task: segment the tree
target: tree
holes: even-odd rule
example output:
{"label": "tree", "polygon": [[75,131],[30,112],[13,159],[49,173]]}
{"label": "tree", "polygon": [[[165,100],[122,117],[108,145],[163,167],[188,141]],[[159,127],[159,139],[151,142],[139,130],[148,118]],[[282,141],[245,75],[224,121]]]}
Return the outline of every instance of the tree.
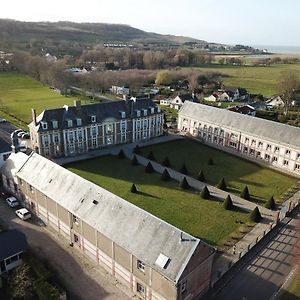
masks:
{"label": "tree", "polygon": [[292,103],[294,91],[299,87],[299,83],[297,74],[295,71],[288,70],[284,71],[283,71],[279,77],[278,83],[277,86],[278,93],[280,94],[282,99],[284,103],[284,114],[287,115]]}
{"label": "tree", "polygon": [[185,175],[189,174],[188,173],[188,172],[187,168],[185,164],[184,163],[181,167],[179,172]]}
{"label": "tree", "polygon": [[250,220],[257,223],[261,221],[262,217],[259,210],[257,206],[256,206],[249,216]]}
{"label": "tree", "polygon": [[208,165],[213,165],[214,163],[212,158],[210,157],[208,161]]}
{"label": "tree", "polygon": [[200,194],[201,198],[205,199],[209,199],[210,197],[210,193],[208,188],[206,187],[208,186],[204,186],[204,187],[201,192]]}
{"label": "tree", "polygon": [[133,183],[130,190],[132,194],[133,193],[137,193],[138,191],[134,183]]}
{"label": "tree", "polygon": [[158,72],[156,77],[155,84],[160,85],[170,85],[168,84],[172,83],[172,76],[170,72],[166,70],[163,70]]}
{"label": "tree", "polygon": [[153,173],[154,171],[153,167],[151,163],[152,162],[148,162],[147,166],[145,168],[145,172],[148,173]]}
{"label": "tree", "polygon": [[224,178],[223,176],[217,185],[217,189],[218,188],[225,191],[227,190],[227,186]]}
{"label": "tree", "polygon": [[267,202],[266,201],[265,207],[269,209],[274,210],[276,209],[276,204],[275,200],[273,196],[271,196]]}
{"label": "tree", "polygon": [[179,187],[183,189],[188,189],[189,187],[189,185],[187,181],[186,177],[183,177],[179,184]]}
{"label": "tree", "polygon": [[134,166],[138,165],[138,161],[136,157],[136,155],[134,155],[132,161],[132,165]]}
{"label": "tree", "polygon": [[228,194],[225,200],[224,201],[223,206],[225,210],[232,210],[234,206],[230,195]]}
{"label": "tree", "polygon": [[169,160],[167,156],[166,156],[163,161],[162,164],[162,165],[166,167],[170,167],[171,165]]}
{"label": "tree", "polygon": [[150,151],[147,157],[149,160],[153,160],[154,162],[155,158],[154,155],[152,151]]}
{"label": "tree", "polygon": [[242,191],[240,195],[240,197],[246,200],[250,200],[250,195],[249,190],[247,186],[247,184]]}
{"label": "tree", "polygon": [[169,173],[167,169],[164,169],[164,170],[161,176],[161,180],[165,181],[169,181],[170,179],[171,178]]}
{"label": "tree", "polygon": [[118,154],[117,156],[120,160],[121,159],[125,158],[125,155],[123,149],[121,149]]}
{"label": "tree", "polygon": [[197,176],[197,180],[204,182],[206,181],[206,179],[203,171],[201,169]]}
{"label": "tree", "polygon": [[136,154],[140,154],[141,152],[140,148],[137,144],[133,150],[134,153]]}

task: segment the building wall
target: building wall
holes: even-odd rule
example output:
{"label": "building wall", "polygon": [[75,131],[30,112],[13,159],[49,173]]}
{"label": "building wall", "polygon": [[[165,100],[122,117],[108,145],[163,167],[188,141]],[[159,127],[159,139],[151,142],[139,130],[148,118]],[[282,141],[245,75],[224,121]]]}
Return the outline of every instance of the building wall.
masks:
{"label": "building wall", "polygon": [[213,123],[203,122],[179,115],[178,122],[178,129],[183,133],[187,133],[212,145],[212,146],[217,145],[223,147],[229,148],[245,156],[257,159],[259,161],[263,161],[279,169],[300,175],[300,149],[296,149],[273,140],[265,140],[264,138],[245,132],[238,130],[234,130],[227,128],[224,126],[217,126]]}

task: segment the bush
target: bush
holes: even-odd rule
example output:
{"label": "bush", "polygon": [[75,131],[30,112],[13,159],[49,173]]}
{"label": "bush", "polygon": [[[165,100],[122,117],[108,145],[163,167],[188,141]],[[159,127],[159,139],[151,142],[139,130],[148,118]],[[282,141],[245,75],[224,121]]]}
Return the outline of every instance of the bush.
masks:
{"label": "bush", "polygon": [[208,186],[204,186],[204,187],[201,192],[200,195],[203,199],[210,199],[210,193],[208,188],[206,187]]}
{"label": "bush", "polygon": [[145,172],[148,173],[153,173],[154,171],[153,167],[151,163],[152,162],[148,162],[147,166],[145,168]]}
{"label": "bush", "polygon": [[218,188],[225,191],[227,190],[227,186],[224,178],[223,176],[222,178],[217,185],[217,189]]}
{"label": "bush", "polygon": [[249,190],[247,186],[247,184],[242,191],[240,195],[240,197],[246,200],[250,200],[250,195]]}
{"label": "bush", "polygon": [[150,151],[147,157],[149,160],[155,161],[155,159],[154,155],[152,151]]}
{"label": "bush", "polygon": [[140,148],[137,144],[133,150],[134,153],[136,154],[140,154],[141,152]]}
{"label": "bush", "polygon": [[227,210],[232,210],[234,206],[230,195],[228,194],[223,204],[224,209]]}
{"label": "bush", "polygon": [[256,206],[249,216],[250,220],[257,223],[261,221],[262,217],[259,210],[257,206]]}
{"label": "bush", "polygon": [[187,168],[185,164],[183,164],[179,171],[181,173],[185,175],[189,174],[188,173],[188,172]]}
{"label": "bush", "polygon": [[166,156],[162,163],[162,165],[166,167],[170,167],[171,165],[169,160],[167,156]]}
{"label": "bush", "polygon": [[134,155],[132,160],[131,164],[134,166],[138,165],[138,161],[136,157],[136,155]]}
{"label": "bush", "polygon": [[136,187],[135,184],[132,184],[131,189],[130,188],[131,193],[137,193],[138,192]]}
{"label": "bush", "polygon": [[184,189],[188,189],[189,187],[189,185],[187,181],[186,177],[182,177],[184,178],[180,181],[179,186],[180,188]]}
{"label": "bush", "polygon": [[214,165],[213,159],[210,157],[208,161],[208,165]]}
{"label": "bush", "polygon": [[169,181],[170,179],[171,178],[169,173],[167,169],[165,169],[162,174],[161,176],[161,180],[165,181]]}
{"label": "bush", "polygon": [[124,159],[125,157],[125,155],[123,149],[121,149],[118,154],[117,157],[120,159]]}
{"label": "bush", "polygon": [[204,173],[201,169],[197,176],[197,180],[202,181],[200,182],[205,182],[206,180]]}
{"label": "bush", "polygon": [[271,196],[269,200],[266,202],[265,207],[272,210],[276,210],[276,204],[275,200],[273,196]]}
{"label": "bush", "polygon": [[34,287],[40,300],[55,300],[59,299],[59,291],[52,285],[46,281],[39,279],[34,282]]}

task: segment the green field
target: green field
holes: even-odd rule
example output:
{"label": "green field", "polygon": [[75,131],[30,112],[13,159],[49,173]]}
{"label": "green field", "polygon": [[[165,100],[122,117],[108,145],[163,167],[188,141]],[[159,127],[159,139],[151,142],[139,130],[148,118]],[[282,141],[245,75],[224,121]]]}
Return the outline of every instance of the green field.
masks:
{"label": "green field", "polygon": [[277,65],[273,65],[268,67],[240,66],[227,66],[213,65],[209,67],[204,67],[199,69],[200,71],[209,72],[219,72],[227,76],[221,77],[220,80],[224,83],[225,87],[242,87],[248,89],[252,93],[257,94],[261,94],[265,96],[270,96],[274,95],[278,93],[276,89],[277,83],[282,71],[289,70],[293,70],[298,72],[300,80],[300,64],[289,64],[287,65],[281,64]]}
{"label": "green field", "polygon": [[[200,198],[199,193],[190,190],[186,191],[178,188],[178,183],[174,181],[165,182],[160,180],[160,175],[156,173],[149,174],[145,173],[143,166],[132,166],[131,161],[124,159],[122,160],[115,157],[103,157],[70,164],[66,166],[69,170],[94,183],[112,192],[143,209],[185,231],[195,236],[200,238],[213,245],[220,245],[224,239],[234,232],[237,232],[240,226],[238,221],[247,222],[248,214],[240,211],[228,211],[224,210],[221,203],[215,200],[204,200]],[[130,193],[131,183],[135,183],[139,192],[138,194]]]}
{"label": "green field", "polygon": [[[31,120],[31,108],[35,108],[38,114],[47,108],[52,108],[61,107],[65,104],[72,105],[75,98],[66,98],[55,91],[35,80],[27,76],[15,73],[0,73],[0,116],[12,122],[17,126],[24,125],[24,123],[28,124]],[[11,114],[22,121],[16,120],[4,112]]]}
{"label": "green field", "polygon": [[300,298],[300,278],[299,274],[297,274],[288,287],[287,290],[284,291],[282,297],[280,297],[280,300],[299,300]]}
{"label": "green field", "polygon": [[[247,185],[252,196],[253,201],[262,204],[273,195],[278,202],[283,193],[297,183],[297,179],[283,174],[270,169],[261,167],[248,161],[204,145],[199,142],[188,140],[181,140],[152,146],[142,149],[142,154],[146,157],[151,150],[153,152],[156,160],[162,162],[167,155],[173,168],[179,170],[184,162],[189,170],[191,176],[196,176],[202,169],[209,184],[216,185],[223,176],[232,192],[239,195],[244,186]],[[208,165],[208,161],[211,156],[215,165]]]}

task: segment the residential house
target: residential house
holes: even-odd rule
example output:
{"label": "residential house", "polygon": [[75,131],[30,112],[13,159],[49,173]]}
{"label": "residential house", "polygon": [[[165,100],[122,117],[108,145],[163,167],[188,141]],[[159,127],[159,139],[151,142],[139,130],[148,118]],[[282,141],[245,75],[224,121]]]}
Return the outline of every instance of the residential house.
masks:
{"label": "residential house", "polygon": [[285,106],[284,102],[280,96],[274,96],[276,97],[272,97],[267,100],[266,103],[268,106],[274,108],[283,107]]}
{"label": "residential house", "polygon": [[160,101],[160,105],[166,106],[170,106],[170,104],[172,100],[170,99],[161,99]]}
{"label": "residential house", "polygon": [[128,95],[130,94],[130,90],[129,87],[121,86],[123,87],[119,86],[112,86],[110,89],[111,92],[118,95]]}
{"label": "residential house", "polygon": [[170,107],[175,109],[178,110],[179,110],[181,106],[182,106],[185,101],[198,102],[200,102],[199,101],[195,94],[183,94],[175,97],[170,103]]}
{"label": "residential house", "polygon": [[[45,224],[52,227],[63,238],[83,254],[88,256],[104,269],[134,292],[139,298],[149,300],[172,300],[193,299],[204,294],[209,289],[212,266],[215,249],[204,242],[150,214],[127,201],[69,171],[38,154],[33,152],[28,156],[23,153],[19,152],[11,155],[1,170],[5,189],[12,193],[10,181],[18,183],[18,191],[14,194],[34,213],[43,220]],[[10,169],[21,161],[25,161],[16,173]]]}
{"label": "residential house", "polygon": [[22,256],[24,252],[28,249],[27,241],[25,235],[21,232],[15,229],[12,229],[0,232],[0,275],[13,269],[22,264]]}
{"label": "residential house", "polygon": [[182,107],[178,115],[178,130],[183,134],[187,133],[213,146],[229,149],[233,153],[237,153],[263,162],[281,170],[295,174],[300,176],[300,128],[247,115],[235,113],[231,111],[200,104],[189,102],[187,101]]}
{"label": "residential house", "polygon": [[38,153],[47,157],[54,157],[71,156],[88,152],[94,149],[102,148],[113,145],[119,144],[145,141],[163,134],[163,114],[160,107],[148,98],[137,100],[113,101],[86,105],[82,105],[78,99],[72,107],[65,106],[61,108],[45,110],[37,117],[33,109],[32,121],[29,125],[29,129],[31,138],[31,148]]}
{"label": "residential house", "polygon": [[249,100],[250,96],[246,89],[242,88],[238,88],[234,90],[233,101],[241,101],[245,102]]}
{"label": "residential house", "polygon": [[247,115],[255,116],[256,115],[256,111],[255,108],[249,105],[246,105],[240,106],[237,105],[232,107],[226,108],[230,111],[239,113]]}
{"label": "residential house", "polygon": [[218,101],[218,97],[215,95],[213,94],[207,97],[204,97],[204,100],[210,102],[217,102]]}

